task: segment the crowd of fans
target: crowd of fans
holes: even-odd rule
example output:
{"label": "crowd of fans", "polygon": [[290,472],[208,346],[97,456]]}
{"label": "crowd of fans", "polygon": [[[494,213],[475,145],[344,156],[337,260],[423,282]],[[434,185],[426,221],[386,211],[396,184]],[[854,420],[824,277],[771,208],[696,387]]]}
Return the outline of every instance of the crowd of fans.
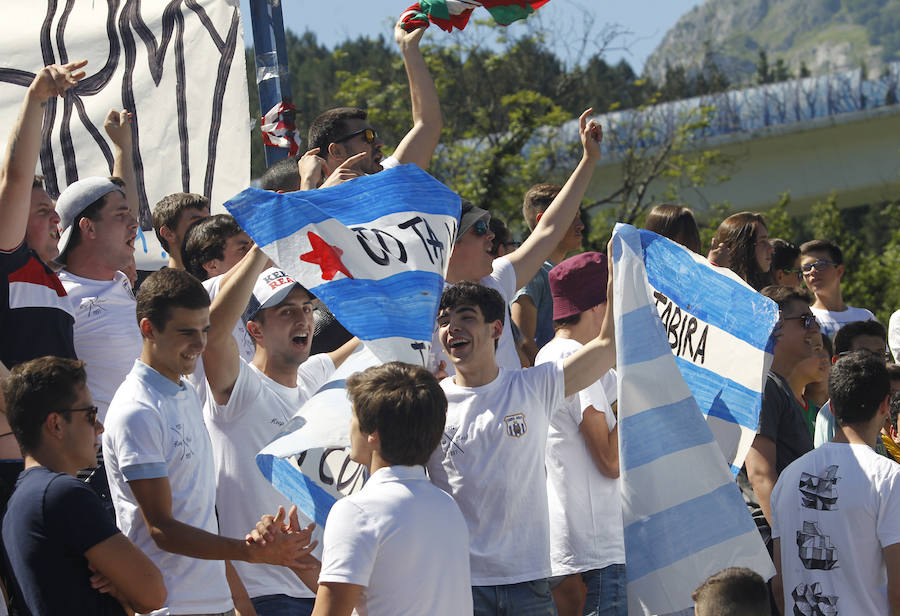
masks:
{"label": "crowd of fans", "polygon": [[[233,614],[288,615],[507,614],[627,614],[625,553],[620,490],[611,266],[604,254],[582,251],[581,203],[601,151],[602,129],[586,110],[580,119],[581,159],[564,185],[538,184],[523,196],[523,219],[531,233],[519,244],[490,212],[464,201],[435,326],[431,370],[397,362],[369,369],[345,381],[352,408],[350,458],[369,471],[364,488],[334,504],[323,533],[260,474],[254,457],[359,345],[316,298],[266,257],[229,214],[211,215],[208,199],[188,192],[165,196],[153,209],[154,232],[169,256],[168,267],[139,277],[134,260],[137,203],[130,157],[130,113],[111,111],[105,126],[116,152],[114,178],[86,177],[69,185],[54,203],[35,174],[46,103],[84,78],[83,61],[43,68],[28,88],[0,170],[0,268],[5,279],[0,315],[0,377],[3,381],[0,447],[3,609],[18,614]],[[694,592],[697,614],[837,613],[900,614],[900,423],[900,372],[887,348],[900,351],[900,311],[891,318],[890,335],[867,309],[848,306],[842,298],[843,256],[838,246],[824,238],[796,246],[789,239],[770,239],[763,215],[743,211],[723,220],[705,256],[775,302],[781,312],[757,432],[737,482],[779,572],[769,583],[748,569],[727,568]],[[317,190],[408,162],[426,169],[440,138],[439,99],[418,44],[424,30],[395,31],[409,78],[413,126],[388,158],[363,109],[326,110],[309,128],[309,152],[272,164],[260,181],[267,191]],[[700,255],[703,249],[692,211],[678,205],[658,205],[644,226]]]}

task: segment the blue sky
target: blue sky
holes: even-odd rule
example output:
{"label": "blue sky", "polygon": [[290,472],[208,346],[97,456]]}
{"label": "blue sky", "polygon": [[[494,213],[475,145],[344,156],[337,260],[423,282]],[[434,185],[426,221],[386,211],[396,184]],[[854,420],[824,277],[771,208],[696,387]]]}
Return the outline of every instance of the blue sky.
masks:
{"label": "blue sky", "polygon": [[[609,49],[606,55],[607,61],[613,63],[624,57],[639,74],[642,70],[644,62],[670,27],[674,25],[681,15],[702,2],[698,0],[626,0],[617,2],[602,0],[553,0],[538,11],[545,22],[561,32],[582,32],[586,14],[593,16],[598,28],[604,24],[616,24],[630,33],[617,41],[617,45],[625,49]],[[282,0],[285,27],[299,33],[309,29],[315,32],[319,41],[330,47],[348,38],[383,33],[390,36],[392,21],[411,4],[413,0]],[[240,0],[245,20],[246,44],[252,44],[252,34],[249,22],[249,0]],[[561,38],[557,43],[557,53],[565,58],[565,40]],[[433,27],[430,37],[453,36]]]}

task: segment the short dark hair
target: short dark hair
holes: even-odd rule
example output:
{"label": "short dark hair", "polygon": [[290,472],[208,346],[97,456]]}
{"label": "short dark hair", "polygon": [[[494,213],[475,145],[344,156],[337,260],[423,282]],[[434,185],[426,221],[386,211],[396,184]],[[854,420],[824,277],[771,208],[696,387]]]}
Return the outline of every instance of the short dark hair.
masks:
{"label": "short dark hair", "polygon": [[800,301],[808,305],[812,304],[813,300],[812,296],[806,289],[779,285],[770,285],[761,289],[760,293],[775,302],[781,311],[785,311],[790,301]]}
{"label": "short dark hair", "polygon": [[72,405],[77,397],[76,388],[86,384],[85,362],[72,359],[47,356],[28,361],[13,367],[8,378],[3,385],[8,420],[13,433],[23,453],[35,451],[40,444],[42,424],[51,413],[60,411]]}
{"label": "short dark hair", "polygon": [[801,255],[806,255],[810,252],[827,252],[831,260],[838,264],[843,264],[843,253],[839,246],[830,240],[818,239],[806,242],[800,246]]}
{"label": "short dark hair", "polygon": [[291,192],[299,190],[301,181],[298,164],[301,157],[300,155],[296,155],[283,158],[271,164],[265,171],[260,178],[260,187],[264,190],[276,192]]}
{"label": "short dark hair", "polygon": [[146,317],[160,331],[164,330],[175,308],[197,309],[208,308],[211,302],[208,293],[197,279],[185,271],[172,268],[166,268],[150,274],[142,284],[136,297],[136,317],[139,324]]}
{"label": "short dark hair", "polygon": [[243,232],[235,219],[230,214],[217,214],[194,222],[187,230],[183,239],[181,249],[182,261],[186,270],[201,281],[207,279],[208,275],[203,265],[211,260],[224,258],[224,248],[228,239]]}
{"label": "short dark hair", "polygon": [[553,320],[554,329],[558,329],[564,327],[568,327],[576,325],[580,322],[582,313],[581,312],[565,317],[558,319]]}
{"label": "short dark hair", "polygon": [[178,192],[166,196],[159,200],[153,209],[152,215],[155,234],[164,250],[170,251],[170,246],[160,233],[160,229],[165,226],[172,230],[177,227],[184,212],[189,209],[210,209],[210,202],[205,196],[193,193]]}
{"label": "short dark hair", "polygon": [[500,321],[501,325],[505,323],[505,309],[506,305],[501,295],[496,290],[477,283],[462,281],[445,288],[440,301],[439,313],[445,310],[451,310],[464,305],[479,307],[486,322]]}
{"label": "short dark hair", "polygon": [[691,209],[687,207],[673,204],[661,204],[656,206],[648,213],[643,228],[651,231],[680,243],[692,251],[699,254],[702,249],[699,230],[695,218]]}
{"label": "short dark hair", "polygon": [[895,381],[900,380],[900,365],[893,363],[886,364],[888,372],[889,378],[891,381]]}
{"label": "short dark hair", "polygon": [[853,345],[853,341],[858,337],[863,336],[869,336],[878,337],[886,342],[887,338],[885,328],[880,322],[872,320],[856,321],[844,324],[837,332],[834,337],[834,354],[839,355],[850,350]]}
{"label": "short dark hair", "polygon": [[795,262],[801,253],[799,248],[794,244],[784,239],[776,238],[770,241],[772,245],[773,249],[771,265],[771,270],[779,270],[792,269]]}
{"label": "short dark hair", "polygon": [[765,581],[759,574],[747,568],[741,567],[729,567],[711,576],[693,592],[692,598],[695,603],[695,612],[697,616],[766,616],[771,615],[768,588]]}
{"label": "short dark hair", "polygon": [[340,107],[326,111],[313,120],[308,131],[308,145],[309,149],[319,148],[319,155],[324,158],[328,156],[327,147],[347,134],[347,120],[356,119],[367,120],[367,110],[355,107]]}
{"label": "short dark hair", "polygon": [[492,215],[487,225],[494,236],[492,243],[491,254],[497,257],[500,245],[509,243],[511,239],[511,234],[505,223],[500,219]]}
{"label": "short dark hair", "polygon": [[845,355],[838,359],[833,366],[828,381],[828,389],[832,411],[840,424],[862,424],[871,420],[890,391],[890,379],[884,362],[868,353],[860,351]]}
{"label": "short dark hair", "polygon": [[38,189],[45,190],[45,181],[44,176],[36,173],[33,177],[32,189]]}
{"label": "short dark hair", "polygon": [[533,230],[537,223],[537,215],[545,211],[563,188],[561,186],[545,183],[533,185],[525,194],[522,208],[523,216],[529,228]]}
{"label": "short dark hair", "polygon": [[425,368],[399,362],[390,362],[352,375],[346,379],[347,390],[362,433],[371,434],[377,430],[381,446],[380,454],[388,463],[409,466],[424,465],[438,446],[445,426],[447,409],[447,399],[436,378]]}

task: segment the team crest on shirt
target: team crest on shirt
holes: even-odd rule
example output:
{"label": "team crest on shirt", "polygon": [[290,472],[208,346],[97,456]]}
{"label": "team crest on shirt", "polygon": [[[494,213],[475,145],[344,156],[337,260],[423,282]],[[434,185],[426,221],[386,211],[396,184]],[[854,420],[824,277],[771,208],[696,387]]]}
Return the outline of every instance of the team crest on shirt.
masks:
{"label": "team crest on shirt", "polygon": [[512,437],[521,437],[526,433],[527,429],[524,413],[517,413],[504,417],[504,421],[506,425],[507,434]]}

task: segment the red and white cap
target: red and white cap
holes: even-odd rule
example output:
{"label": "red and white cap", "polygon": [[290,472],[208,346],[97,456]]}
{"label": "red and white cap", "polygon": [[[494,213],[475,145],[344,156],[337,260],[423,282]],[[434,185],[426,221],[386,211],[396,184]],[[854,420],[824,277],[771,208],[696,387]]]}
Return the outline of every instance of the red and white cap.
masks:
{"label": "red and white cap", "polygon": [[277,267],[273,267],[264,271],[258,278],[254,286],[253,293],[254,299],[258,302],[259,306],[257,310],[261,310],[275,306],[281,303],[295,286],[301,286],[297,282],[281,269]]}

